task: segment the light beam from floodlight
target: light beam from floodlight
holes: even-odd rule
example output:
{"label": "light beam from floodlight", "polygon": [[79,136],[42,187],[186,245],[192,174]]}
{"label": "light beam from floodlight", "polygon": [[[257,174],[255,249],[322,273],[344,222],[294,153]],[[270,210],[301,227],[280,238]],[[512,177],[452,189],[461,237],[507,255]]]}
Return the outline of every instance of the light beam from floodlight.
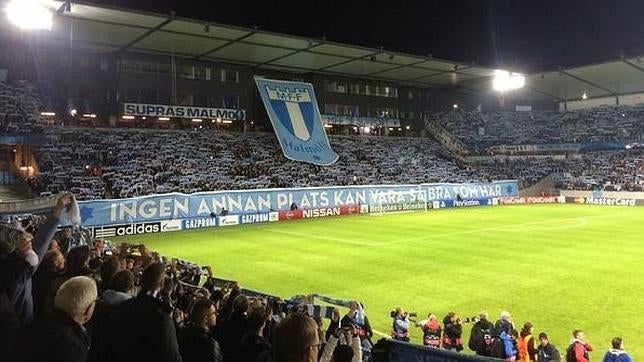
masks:
{"label": "light beam from floodlight", "polygon": [[525,76],[515,73],[511,73],[507,71],[501,70],[496,70],[495,75],[493,81],[493,89],[501,92],[518,89],[522,88],[525,84]]}
{"label": "light beam from floodlight", "polygon": [[5,9],[9,21],[16,26],[25,30],[47,30],[51,31],[53,24],[53,16],[51,11],[46,8],[40,0],[11,0],[8,4]]}

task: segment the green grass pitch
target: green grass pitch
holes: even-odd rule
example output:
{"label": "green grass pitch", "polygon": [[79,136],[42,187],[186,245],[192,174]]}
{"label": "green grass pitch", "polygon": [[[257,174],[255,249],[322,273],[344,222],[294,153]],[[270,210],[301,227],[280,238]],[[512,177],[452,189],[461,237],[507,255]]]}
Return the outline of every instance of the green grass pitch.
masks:
{"label": "green grass pitch", "polygon": [[[634,359],[644,358],[644,247],[643,242],[644,208],[628,208],[573,205],[541,205],[458,209],[385,215],[381,217],[365,215],[248,225],[128,237],[128,242],[143,243],[163,254],[211,265],[217,276],[238,280],[242,286],[286,297],[296,294],[317,293],[339,298],[356,299],[363,302],[374,329],[386,334],[390,331],[389,311],[398,305],[419,313],[419,319],[431,311],[441,318],[449,311],[454,311],[465,318],[486,309],[495,321],[501,310],[510,310],[518,329],[526,320],[535,324],[535,334],[545,330],[560,351],[564,354],[573,329],[582,328],[596,349],[591,358],[598,361],[608,348],[612,337],[621,336]],[[416,327],[411,335],[414,342],[421,343],[421,333]],[[464,325],[464,339],[466,345],[471,326]]]}

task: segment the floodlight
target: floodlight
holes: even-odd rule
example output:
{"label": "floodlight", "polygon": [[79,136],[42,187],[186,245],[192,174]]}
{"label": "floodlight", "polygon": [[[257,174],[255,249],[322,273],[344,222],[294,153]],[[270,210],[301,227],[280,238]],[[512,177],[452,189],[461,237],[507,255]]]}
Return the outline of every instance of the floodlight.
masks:
{"label": "floodlight", "polygon": [[525,76],[515,73],[511,73],[507,71],[501,70],[496,70],[493,81],[493,89],[501,92],[518,89],[522,88],[525,84]]}
{"label": "floodlight", "polygon": [[69,113],[70,113],[70,116],[75,117],[77,115],[78,111],[75,109],[71,109]]}
{"label": "floodlight", "polygon": [[453,109],[458,109],[458,104],[453,104]]}
{"label": "floodlight", "polygon": [[42,0],[11,0],[7,5],[5,9],[9,21],[16,26],[25,30],[47,30],[51,31],[53,24],[53,15],[51,11],[44,6]]}
{"label": "floodlight", "polygon": [[588,96],[586,92],[585,91],[582,95],[582,99],[584,100],[588,99]]}

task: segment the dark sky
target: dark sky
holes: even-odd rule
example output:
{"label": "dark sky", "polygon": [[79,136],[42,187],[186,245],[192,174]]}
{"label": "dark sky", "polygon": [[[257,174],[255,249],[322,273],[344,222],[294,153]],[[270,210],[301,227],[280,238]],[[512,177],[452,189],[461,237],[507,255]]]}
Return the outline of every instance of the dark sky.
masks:
{"label": "dark sky", "polygon": [[422,55],[431,54],[439,58],[531,71],[601,62],[618,58],[622,54],[633,56],[644,55],[644,0],[437,0],[413,1],[289,0],[274,1],[212,0],[93,0],[94,3],[166,13],[173,9],[180,16],[250,27],[256,25],[260,29],[317,38],[325,36],[330,40],[393,50]]}

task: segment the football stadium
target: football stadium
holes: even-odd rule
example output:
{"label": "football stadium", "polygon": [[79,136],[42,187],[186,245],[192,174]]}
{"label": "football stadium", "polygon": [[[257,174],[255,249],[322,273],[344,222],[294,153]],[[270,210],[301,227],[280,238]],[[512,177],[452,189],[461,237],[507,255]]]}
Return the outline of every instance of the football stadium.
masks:
{"label": "football stadium", "polygon": [[[289,27],[269,18],[294,18],[302,11],[290,8],[280,15],[258,5],[236,19],[224,4],[212,15],[208,5],[107,1],[100,3],[46,0],[9,0],[0,5],[0,361],[200,361],[235,362],[424,361],[627,362],[644,357],[642,313],[644,262],[644,42],[639,34],[624,42],[625,31],[637,33],[642,4],[598,1],[590,11],[588,1],[574,10],[598,25],[589,41],[584,26],[569,21],[570,4],[519,7],[499,2],[431,1],[421,6],[386,5],[409,19],[400,32],[423,26],[437,55],[428,55],[417,36],[368,28],[352,34],[344,16],[334,20],[335,33],[323,23],[294,21]],[[533,51],[509,51],[529,40],[535,42]],[[571,33],[553,35],[558,22]],[[575,50],[560,47],[571,39],[578,42]],[[465,29],[461,35],[443,32],[453,27]],[[416,25],[428,10],[427,17],[433,24]],[[377,10],[361,8],[365,18]],[[343,4],[351,15],[355,5]],[[475,31],[481,23],[488,33]]]}

